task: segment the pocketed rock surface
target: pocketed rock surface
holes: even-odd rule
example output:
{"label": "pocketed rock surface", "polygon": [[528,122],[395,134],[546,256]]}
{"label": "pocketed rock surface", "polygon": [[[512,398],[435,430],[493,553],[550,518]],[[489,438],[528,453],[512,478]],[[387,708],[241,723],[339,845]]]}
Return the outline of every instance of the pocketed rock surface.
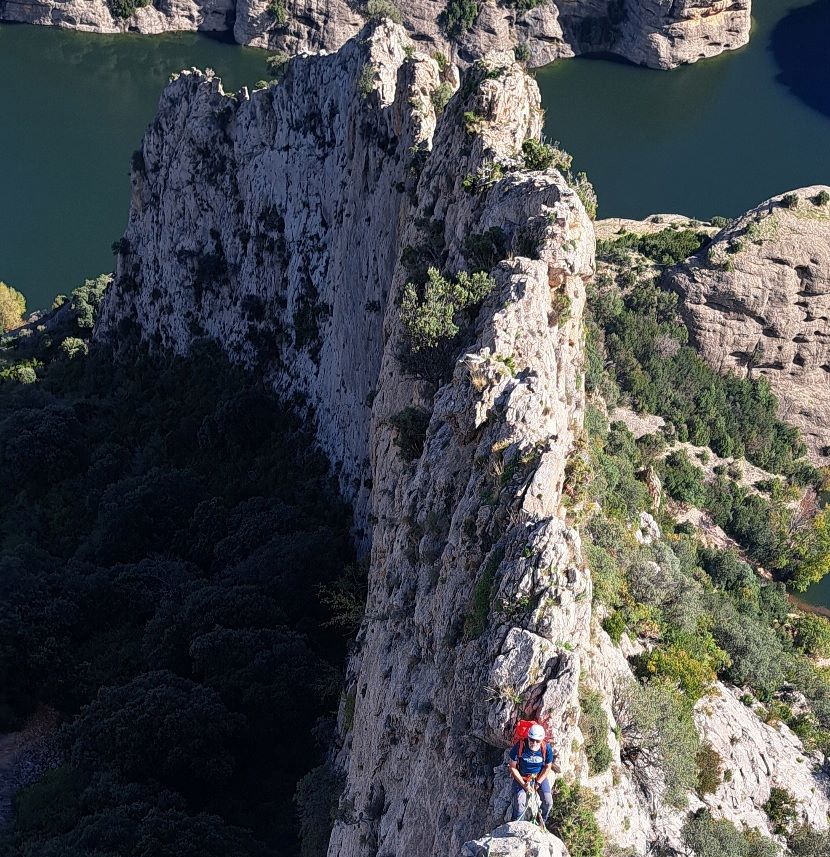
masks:
{"label": "pocketed rock surface", "polygon": [[784,195],[775,196],[726,226],[708,247],[669,273],[667,283],[681,295],[681,312],[701,356],[717,371],[731,371],[741,376],[765,377],[779,400],[779,416],[800,429],[813,459],[818,464],[830,464],[830,203],[817,204],[821,191],[830,192],[826,186],[811,186],[792,192],[798,203],[792,208],[784,204]]}

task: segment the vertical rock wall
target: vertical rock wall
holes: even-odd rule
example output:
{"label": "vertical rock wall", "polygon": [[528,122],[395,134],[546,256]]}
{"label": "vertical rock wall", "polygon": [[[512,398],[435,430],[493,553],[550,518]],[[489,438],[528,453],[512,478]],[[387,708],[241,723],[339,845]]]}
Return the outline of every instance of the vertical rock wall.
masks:
{"label": "vertical rock wall", "polygon": [[[581,320],[585,278],[592,274],[594,233],[578,198],[556,172],[523,173],[515,157],[525,139],[539,135],[542,121],[538,89],[510,57],[496,57],[474,67],[436,125],[432,95],[442,81],[435,61],[409,52],[403,29],[384,24],[346,45],[338,56],[293,60],[282,85],[229,99],[214,78],[185,73],[167,89],[134,163],[130,220],[96,336],[113,338],[130,325],[156,346],[186,351],[196,338],[207,337],[264,375],[282,395],[304,398],[366,538],[371,530],[372,549],[367,616],[344,695],[355,703],[339,761],[346,772],[346,788],[331,854],[445,853],[497,823],[492,774],[519,713],[548,713],[566,766],[573,763],[571,739],[577,736],[579,652],[587,643],[591,583],[581,561],[578,535],[564,523],[561,495],[566,459],[583,412]],[[403,339],[396,300],[409,274],[400,260],[407,246],[434,256],[448,272],[469,267],[469,237],[499,229],[507,257],[492,269],[494,284],[449,381],[437,391],[402,366]],[[423,451],[416,462],[403,460],[392,419],[413,403],[432,412]],[[472,175],[479,175],[478,191],[464,189]]]}
{"label": "vertical rock wall", "polygon": [[[354,507],[359,536],[371,553],[367,611],[344,687],[337,760],[345,779],[329,857],[452,854],[501,822],[506,808],[502,754],[518,716],[540,716],[552,729],[564,774],[587,782],[602,798],[597,818],[611,841],[643,853],[657,840],[677,847],[685,813],[646,799],[610,731],[611,769],[589,779],[579,726],[578,683],[583,672],[600,692],[612,723],[615,682],[632,679],[626,658],[591,621],[591,582],[582,560],[578,533],[567,525],[562,496],[567,460],[583,417],[581,324],[586,281],[593,271],[594,232],[579,201],[557,172],[525,172],[517,155],[524,140],[538,136],[543,122],[537,87],[507,55],[474,64],[440,118],[435,116],[440,86],[459,85],[454,72],[415,52],[403,28],[386,23],[366,30],[334,56],[294,59],[278,87],[229,97],[213,77],[187,72],[169,86],[133,163],[131,216],[95,336],[115,340],[133,328],[154,346],[186,352],[196,339],[209,338],[306,409]],[[716,815],[769,832],[760,808],[775,783],[792,790],[811,825],[826,826],[826,782],[814,774],[789,729],[764,726],[732,689],[720,686],[697,707],[698,728],[737,772],[705,801]],[[494,284],[438,390],[408,366],[398,303],[415,259],[452,272],[490,267]],[[429,415],[422,448],[409,437],[413,460],[404,457],[400,416],[413,406]],[[502,247],[498,261],[481,262],[481,237],[496,234]],[[821,255],[812,251],[809,281],[810,294],[821,292]]]}
{"label": "vertical rock wall", "polygon": [[234,358],[256,367],[282,395],[300,397],[315,414],[318,437],[339,475],[343,492],[355,503],[358,522],[365,523],[370,474],[368,461],[370,408],[383,351],[382,322],[414,179],[411,168],[413,147],[426,144],[434,126],[434,114],[414,112],[409,101],[419,98],[427,104],[440,75],[432,60],[405,63],[403,32],[382,26],[363,39],[350,42],[339,55],[294,61],[280,87],[228,97],[217,78],[186,72],[164,91],[156,117],[133,160],[131,215],[118,260],[115,281],[105,303],[97,334],[108,337],[128,318],[158,345],[184,352],[196,336],[206,336],[219,342]]}

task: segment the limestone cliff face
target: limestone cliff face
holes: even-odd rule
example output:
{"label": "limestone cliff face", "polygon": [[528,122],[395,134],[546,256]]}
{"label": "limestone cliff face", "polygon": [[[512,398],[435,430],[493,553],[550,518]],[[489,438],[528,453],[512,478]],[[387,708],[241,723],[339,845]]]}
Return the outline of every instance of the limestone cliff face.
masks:
{"label": "limestone cliff face", "polygon": [[[709,57],[747,44],[750,28],[750,0],[581,0],[577,4],[563,0],[547,0],[536,5],[508,0],[487,0],[478,4],[478,13],[472,26],[455,41],[449,40],[443,18],[447,0],[415,0],[400,4],[405,27],[426,51],[439,50],[464,64],[495,50],[511,49],[518,44],[527,45],[530,67],[539,67],[560,58],[594,52],[611,52],[635,63],[663,69]],[[105,0],[0,0],[0,20],[18,21],[110,33],[125,31],[150,33],[179,30],[232,31],[237,43],[296,53],[335,50],[359,32],[367,17],[365,0],[286,0],[281,5],[286,13],[278,18],[271,9],[270,0],[158,0],[139,9],[128,19],[114,18]]]}
{"label": "limestone cliff face", "polygon": [[[627,660],[591,618],[591,580],[582,558],[579,534],[567,522],[562,503],[566,463],[584,414],[582,312],[594,258],[594,231],[579,200],[557,172],[525,172],[515,154],[542,129],[539,93],[533,81],[504,54],[473,65],[440,117],[431,96],[457,74],[414,50],[403,28],[383,23],[347,43],[337,55],[295,58],[277,87],[228,96],[214,77],[185,72],[167,88],[133,163],[130,219],[95,336],[116,340],[130,326],[156,347],[186,352],[196,338],[209,337],[306,410],[354,508],[359,539],[371,551],[366,615],[345,680],[336,762],[346,779],[329,851],[331,857],[390,855],[564,854],[561,842],[513,826],[478,839],[503,822],[506,804],[503,752],[518,716],[539,716],[551,726],[564,775],[588,782],[602,797],[599,819],[610,840],[644,853],[657,839],[677,846],[684,814],[645,799],[609,731],[614,760],[611,771],[589,780],[579,721],[578,684],[584,675],[602,692],[613,725],[615,682],[633,679]],[[701,703],[697,723],[737,772],[709,801],[717,814],[766,829],[759,808],[781,776],[809,819],[824,827],[829,805],[792,733],[763,726],[728,687]],[[408,368],[399,301],[415,257],[449,272],[489,268],[494,284],[437,387]],[[399,417],[414,406],[428,417],[423,437],[406,438]],[[496,235],[501,250],[487,262],[481,251]]]}
{"label": "limestone cliff face", "polygon": [[[585,279],[592,274],[594,231],[576,195],[556,172],[523,173],[513,158],[524,140],[540,133],[542,118],[537,87],[516,64],[498,57],[471,70],[461,90],[437,122],[430,95],[440,82],[438,64],[420,55],[406,59],[404,30],[387,24],[346,45],[338,56],[294,60],[282,85],[233,99],[223,94],[217,79],[186,73],[168,87],[134,164],[131,214],[116,274],[95,335],[108,338],[132,321],[149,341],[184,352],[198,335],[213,337],[235,358],[257,367],[282,394],[306,397],[320,437],[372,543],[368,613],[345,691],[354,713],[340,760],[348,780],[331,854],[449,853],[501,820],[491,805],[492,773],[520,711],[547,712],[562,742],[563,764],[571,765],[571,737],[577,739],[579,651],[586,646],[592,593],[575,531],[565,525],[560,507],[565,462],[583,410],[581,321]],[[409,273],[399,259],[407,246],[432,254],[449,271],[469,266],[467,238],[494,230],[503,236],[506,258],[493,268],[494,285],[450,379],[437,393],[401,366],[402,335],[397,299]],[[432,412],[421,455],[411,463],[402,457],[392,419],[413,403]],[[464,177],[484,174],[498,160],[505,177],[481,180],[478,192],[464,190]]]}
{"label": "limestone cliff face", "polygon": [[785,206],[781,195],[764,202],[726,227],[708,248],[669,273],[669,283],[682,295],[682,314],[702,355],[715,369],[766,377],[779,400],[779,416],[800,429],[816,463],[830,464],[830,259],[830,204],[815,203],[826,187],[816,186],[794,191],[795,207]]}
{"label": "limestone cliff face", "polygon": [[[795,798],[799,819],[820,831],[827,828],[830,805],[827,776],[821,771],[820,761],[806,752],[797,736],[784,723],[766,724],[741,699],[741,690],[718,682],[695,706],[694,719],[699,735],[720,755],[723,777],[714,792],[703,797],[690,792],[686,809],[679,810],[667,804],[658,795],[639,789],[633,770],[622,760],[620,743],[612,730],[608,737],[613,759],[608,771],[584,780],[600,799],[596,817],[611,842],[622,848],[631,848],[637,855],[653,853],[655,843],[674,854],[687,854],[680,831],[689,813],[705,807],[714,817],[728,820],[738,828],[751,828],[765,837],[775,838],[775,831],[763,808],[773,787],[784,788]],[[628,657],[644,649],[624,636],[621,647],[615,646],[602,628],[594,628],[592,644],[582,665],[588,681],[602,693],[611,726],[617,722],[616,703],[617,688],[632,678]]]}
{"label": "limestone cliff face", "polygon": [[[349,42],[340,56],[295,61],[282,85],[233,98],[224,94],[218,79],[187,72],[164,91],[156,119],[147,132],[132,174],[132,205],[115,281],[98,326],[101,336],[129,317],[162,346],[184,351],[195,336],[215,337],[235,357],[258,367],[279,392],[303,397],[315,414],[319,440],[339,473],[343,492],[356,503],[358,521],[365,522],[371,477],[369,455],[371,405],[383,352],[383,318],[415,182],[413,150],[428,143],[435,123],[429,94],[439,83],[438,68],[429,60],[404,64],[403,34],[382,26],[365,41]],[[358,93],[358,80],[366,68],[372,92],[363,97]],[[423,113],[411,109],[409,101],[418,98],[426,105]]]}

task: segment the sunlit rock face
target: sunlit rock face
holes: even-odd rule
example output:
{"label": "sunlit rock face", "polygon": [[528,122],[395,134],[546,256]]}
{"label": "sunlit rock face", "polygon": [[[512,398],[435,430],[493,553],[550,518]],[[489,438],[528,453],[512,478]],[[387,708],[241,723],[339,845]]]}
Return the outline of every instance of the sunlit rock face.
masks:
{"label": "sunlit rock face", "polygon": [[[539,67],[560,58],[608,51],[637,64],[664,69],[706,58],[748,43],[750,28],[750,0],[683,0],[671,3],[660,0],[591,0],[542,2],[527,10],[508,0],[478,3],[478,13],[458,29],[447,17],[446,0],[412,0],[399,6],[405,28],[428,52],[437,50],[463,65],[496,50],[512,50],[518,46],[531,67]],[[149,34],[180,30],[229,31],[238,43],[294,53],[336,50],[360,31],[367,18],[367,4],[335,0],[159,0],[150,5],[140,6],[128,18],[114,17],[106,0],[0,0],[0,19],[108,33],[131,31]]]}
{"label": "sunlit rock face", "polygon": [[701,354],[716,370],[766,378],[779,401],[779,416],[800,429],[815,463],[830,464],[830,202],[819,203],[830,188],[814,185],[770,199],[729,224],[716,237],[712,245],[668,274],[668,282],[682,296],[681,313]]}

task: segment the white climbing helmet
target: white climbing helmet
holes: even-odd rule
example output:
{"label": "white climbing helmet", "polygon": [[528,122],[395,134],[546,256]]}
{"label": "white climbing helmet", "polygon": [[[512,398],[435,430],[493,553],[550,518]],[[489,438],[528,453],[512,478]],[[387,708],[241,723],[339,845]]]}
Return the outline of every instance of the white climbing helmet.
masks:
{"label": "white climbing helmet", "polygon": [[529,739],[543,741],[545,738],[545,732],[544,727],[537,723],[530,727],[528,734]]}

